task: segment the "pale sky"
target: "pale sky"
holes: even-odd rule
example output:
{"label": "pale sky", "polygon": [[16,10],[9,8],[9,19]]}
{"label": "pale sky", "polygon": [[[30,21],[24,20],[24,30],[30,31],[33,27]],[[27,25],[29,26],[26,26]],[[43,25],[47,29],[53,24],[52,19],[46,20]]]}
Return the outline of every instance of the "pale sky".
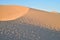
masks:
{"label": "pale sky", "polygon": [[55,11],[60,12],[60,0],[0,0],[0,5],[15,5],[24,6],[37,9],[42,10],[51,11]]}

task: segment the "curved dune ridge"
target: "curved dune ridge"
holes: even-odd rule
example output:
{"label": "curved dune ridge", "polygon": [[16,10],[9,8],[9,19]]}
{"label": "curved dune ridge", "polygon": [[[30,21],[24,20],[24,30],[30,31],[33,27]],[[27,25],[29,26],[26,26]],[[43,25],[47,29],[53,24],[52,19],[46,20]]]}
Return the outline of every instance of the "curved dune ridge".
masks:
{"label": "curved dune ridge", "polygon": [[[60,31],[60,14],[59,13],[55,13],[55,12],[46,12],[47,11],[37,10],[32,8],[23,7],[23,6],[0,6],[0,21],[8,21],[8,20],[14,20],[18,18],[20,18],[20,20],[19,20],[20,22],[17,22],[20,23],[20,22],[26,23],[26,24],[33,24],[33,25],[38,25],[38,26],[41,26],[42,25],[43,27],[45,27],[45,28],[49,28],[49,29],[56,30],[56,31]],[[23,17],[22,17],[23,16]],[[20,18],[21,17],[21,18]]]}
{"label": "curved dune ridge", "polygon": [[11,6],[7,5],[1,5],[0,8],[0,21],[4,21],[13,20],[23,16],[24,15],[28,12],[29,8],[21,6],[13,6],[9,5]]}

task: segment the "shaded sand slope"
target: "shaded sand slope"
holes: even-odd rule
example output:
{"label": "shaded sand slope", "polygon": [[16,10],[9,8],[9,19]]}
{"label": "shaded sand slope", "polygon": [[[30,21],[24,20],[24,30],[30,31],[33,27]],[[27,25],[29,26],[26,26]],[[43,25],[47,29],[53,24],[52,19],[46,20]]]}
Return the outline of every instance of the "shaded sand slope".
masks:
{"label": "shaded sand slope", "polygon": [[[28,24],[25,24],[24,22],[24,24],[20,22],[21,23],[18,23],[20,20],[16,20],[14,21],[9,21],[1,22],[0,20],[0,40],[60,40],[60,32],[54,31],[55,30],[51,30],[47,28],[39,28],[43,26],[37,26],[30,24],[32,25]],[[47,27],[48,27],[48,26],[47,25]],[[18,22],[17,22],[17,21],[18,21]]]}

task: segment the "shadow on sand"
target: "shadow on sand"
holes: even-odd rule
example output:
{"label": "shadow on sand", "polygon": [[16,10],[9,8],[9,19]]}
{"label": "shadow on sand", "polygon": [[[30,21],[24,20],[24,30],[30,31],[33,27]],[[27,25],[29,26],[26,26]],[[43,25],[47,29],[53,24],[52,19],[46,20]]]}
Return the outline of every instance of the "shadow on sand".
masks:
{"label": "shadow on sand", "polygon": [[41,28],[38,26],[31,25],[27,24],[20,24],[16,23],[18,24],[14,23],[2,22],[0,22],[0,40],[60,40],[60,32],[54,31],[55,30],[50,30],[46,28]]}

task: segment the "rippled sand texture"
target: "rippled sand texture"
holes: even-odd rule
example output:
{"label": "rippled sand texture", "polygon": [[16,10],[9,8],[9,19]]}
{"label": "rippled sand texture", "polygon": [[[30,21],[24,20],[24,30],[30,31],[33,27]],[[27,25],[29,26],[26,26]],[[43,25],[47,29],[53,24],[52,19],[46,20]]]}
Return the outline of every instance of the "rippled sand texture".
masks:
{"label": "rippled sand texture", "polygon": [[[32,9],[32,8],[25,8],[25,7],[21,7],[21,6],[0,6],[1,8],[0,9],[2,9],[2,10],[0,10],[1,13],[0,13],[1,15],[0,15],[0,40],[60,40],[60,25],[59,24],[60,24],[60,14],[57,14],[57,13],[50,13],[50,12],[46,12],[41,10]],[[3,10],[4,9],[4,10]],[[4,11],[4,12],[3,12]]]}
{"label": "rippled sand texture", "polygon": [[47,12],[40,10],[38,10],[30,8],[19,6],[0,6],[0,21],[4,21],[18,19],[16,18],[24,17],[20,20],[23,22],[27,24],[31,24],[41,26],[39,25],[45,26],[49,26],[44,28],[48,28],[54,30],[60,31],[60,14],[51,12]]}
{"label": "rippled sand texture", "polygon": [[[38,26],[26,24],[21,23],[20,25],[19,22],[18,24],[19,20],[14,20],[16,21],[4,22],[0,22],[0,40],[60,40],[60,32],[55,31],[47,29],[48,28],[39,28],[43,26]],[[47,27],[48,27],[48,26],[47,25]],[[17,22],[17,21],[18,21],[18,22]]]}
{"label": "rippled sand texture", "polygon": [[[52,30],[60,31],[60,14],[58,13],[53,13],[40,10],[33,9],[31,8],[28,13],[23,17],[25,18],[21,18],[25,21],[22,21],[28,24],[31,24],[41,26],[39,25],[43,26],[46,28],[48,28]],[[46,27],[44,26],[48,26],[49,27]]]}

